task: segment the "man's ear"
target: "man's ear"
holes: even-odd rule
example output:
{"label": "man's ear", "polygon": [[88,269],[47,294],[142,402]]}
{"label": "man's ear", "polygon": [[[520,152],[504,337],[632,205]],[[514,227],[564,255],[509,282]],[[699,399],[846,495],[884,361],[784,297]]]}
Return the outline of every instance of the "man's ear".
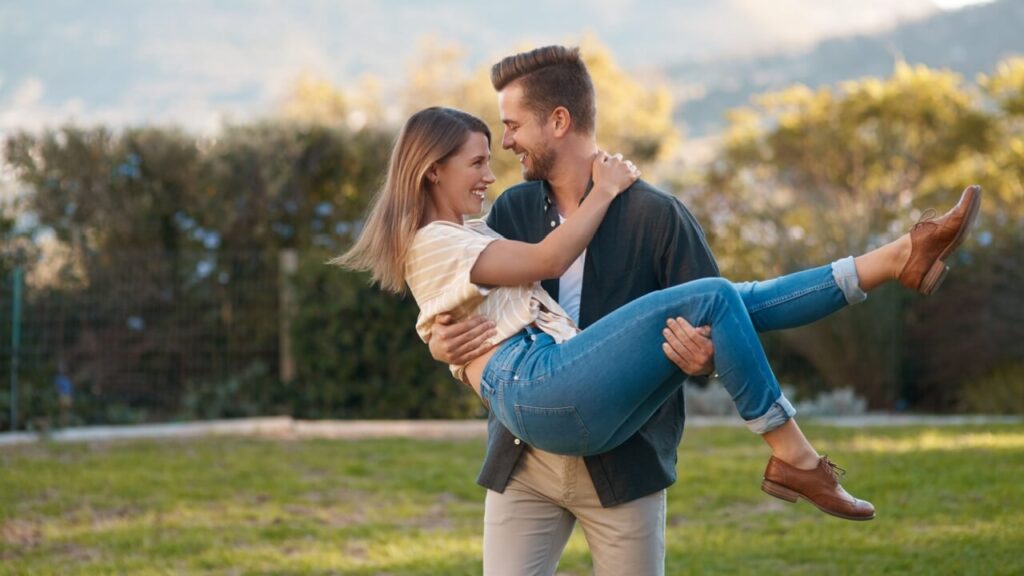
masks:
{"label": "man's ear", "polygon": [[562,137],[570,131],[572,124],[572,117],[568,110],[564,106],[559,106],[553,110],[549,118],[552,123],[555,137]]}

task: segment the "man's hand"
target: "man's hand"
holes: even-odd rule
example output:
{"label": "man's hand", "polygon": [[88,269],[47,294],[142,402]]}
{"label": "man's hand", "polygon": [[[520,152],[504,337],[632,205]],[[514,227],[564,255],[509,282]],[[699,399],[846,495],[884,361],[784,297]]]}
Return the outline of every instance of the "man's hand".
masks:
{"label": "man's hand", "polygon": [[458,365],[464,365],[481,355],[493,346],[487,340],[496,334],[495,325],[484,316],[479,315],[457,322],[448,314],[438,314],[432,327],[429,348],[433,358],[444,363]]}
{"label": "man's hand", "polygon": [[714,348],[710,337],[711,331],[710,326],[693,327],[684,318],[678,317],[669,319],[663,333],[665,340],[663,344],[663,349],[667,357],[685,373],[692,376],[701,376],[708,375],[714,372]]}

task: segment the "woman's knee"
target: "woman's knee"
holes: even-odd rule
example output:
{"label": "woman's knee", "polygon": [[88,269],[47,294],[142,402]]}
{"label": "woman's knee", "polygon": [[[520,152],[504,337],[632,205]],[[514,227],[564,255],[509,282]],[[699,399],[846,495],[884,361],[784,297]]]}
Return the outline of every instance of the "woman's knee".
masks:
{"label": "woman's knee", "polygon": [[[738,291],[731,281],[719,277],[709,277],[691,281],[671,288],[665,293],[672,295],[664,303],[669,314],[682,314],[693,325],[711,324],[718,311],[726,310],[736,306],[743,308],[743,303]],[[680,309],[680,303],[685,303]]]}
{"label": "woman's knee", "polygon": [[738,296],[739,293],[735,284],[729,280],[721,277],[709,277],[693,281],[704,291],[711,294],[720,295],[730,297]]}
{"label": "woman's knee", "polygon": [[712,304],[714,309],[721,310],[736,310],[745,309],[745,304],[736,284],[724,278],[717,277],[698,280],[704,285],[702,287],[705,291]]}

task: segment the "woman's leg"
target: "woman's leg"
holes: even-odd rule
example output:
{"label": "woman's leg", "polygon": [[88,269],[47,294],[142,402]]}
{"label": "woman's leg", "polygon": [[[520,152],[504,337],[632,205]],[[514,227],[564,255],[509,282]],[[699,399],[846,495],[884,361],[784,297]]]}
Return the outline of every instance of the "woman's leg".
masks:
{"label": "woman's leg", "polygon": [[906,264],[910,256],[912,247],[909,233],[905,234],[897,240],[859,256],[855,260],[857,275],[859,279],[861,289],[866,293],[889,281],[896,280]]}
{"label": "woman's leg", "polygon": [[854,258],[850,257],[835,262],[831,264],[797,272],[768,280],[736,283],[735,287],[741,297],[755,329],[760,332],[790,328],[813,323],[851,304],[866,300],[866,293],[861,290]]}
{"label": "woman's leg", "polygon": [[[566,409],[571,409],[580,428],[589,420],[595,428],[582,449],[612,448],[637,430],[674,389],[675,366],[662,355],[660,329],[666,318],[679,314],[695,325],[711,325],[719,376],[750,428],[763,434],[788,420],[793,411],[780,391],[758,341],[747,332],[751,329],[769,330],[808,324],[866,296],[866,292],[893,278],[926,294],[937,288],[936,274],[945,259],[964,239],[980,203],[980,188],[973,186],[964,191],[958,204],[939,219],[922,221],[900,239],[864,255],[768,281],[725,286],[721,279],[705,279],[650,294],[617,310],[569,342],[543,354],[516,355],[501,371],[533,383],[551,379],[577,386],[510,386],[508,399],[499,391],[497,406],[529,389],[533,401],[544,400],[550,407],[516,404],[515,416],[525,430],[525,422],[556,419]],[[589,402],[590,417],[582,418],[587,406],[575,407],[564,395],[578,392],[600,399],[610,399],[614,411],[605,418],[598,402]],[[589,386],[588,379],[602,380],[607,378],[629,384]],[[790,441],[784,431],[773,436],[783,436],[782,445],[810,444]],[[788,426],[797,440],[804,439],[796,426]],[[502,374],[489,374],[496,383]],[[628,373],[617,377],[624,367]],[[625,359],[617,354],[625,349]]]}
{"label": "woman's leg", "polygon": [[743,282],[736,285],[757,331],[762,332],[806,325],[824,318],[848,305],[861,302],[867,298],[867,293],[887,282],[897,278],[910,253],[910,235],[905,236],[860,256],[843,258],[828,265],[801,271],[765,281]]}
{"label": "woman's leg", "polygon": [[707,278],[649,294],[613,312],[567,342],[556,346],[548,335],[534,334],[529,342],[511,345],[524,347],[521,352],[495,354],[484,373],[482,387],[493,410],[512,432],[546,451],[594,455],[613,448],[632,435],[678,385],[677,369],[661,351],[661,327],[667,317],[681,315],[694,324],[711,325],[719,378],[734,399],[739,413],[752,431],[761,434],[778,427],[795,414],[793,408],[782,395],[741,298],[731,283],[719,278]]}
{"label": "woman's leg", "polygon": [[[962,194],[959,202],[942,217],[920,221],[911,231],[892,242],[859,256],[836,261],[829,267],[815,268],[763,282],[749,282],[736,285],[751,315],[752,320],[758,332],[799,326],[814,322],[849,304],[862,301],[868,292],[890,281],[898,280],[909,288],[928,295],[939,287],[944,276],[945,260],[963,241],[969,232],[981,201],[981,187],[969,186]],[[835,284],[831,286],[824,268],[830,268]],[[808,279],[806,275],[817,276],[818,282]]]}
{"label": "woman's leg", "polygon": [[667,316],[680,315],[696,325],[711,325],[720,380],[731,395],[748,428],[762,435],[774,451],[761,488],[770,494],[792,501],[796,497],[806,498],[824,511],[844,518],[860,520],[874,518],[874,507],[847,494],[836,480],[833,465],[816,453],[792,419],[795,411],[783,395],[765,357],[747,311],[733,283],[711,277],[650,294],[615,311],[564,344],[555,344],[550,336],[531,329],[507,342],[490,360],[481,381],[481,391],[500,421],[519,438],[550,452],[585,455],[598,454],[616,447],[637,431],[678,386],[680,373],[660,351],[661,326]]}
{"label": "woman's leg", "polygon": [[[866,297],[860,276],[867,273],[873,289],[884,274],[894,277],[902,242],[898,241],[858,258],[846,258],[827,265],[765,281],[732,284],[742,303],[732,312],[745,312],[749,321],[734,320],[736,328],[749,324],[757,331],[775,330],[809,324]],[[537,380],[537,374],[563,382],[562,375],[546,376],[562,369],[565,364],[582,362],[575,352],[582,347],[590,351],[604,346],[609,334],[633,333],[641,331],[638,315],[663,324],[664,318],[676,314],[677,300],[695,319],[710,314],[707,305],[716,301],[703,297],[718,290],[726,294],[733,292],[725,287],[692,286],[701,282],[727,282],[720,279],[705,279],[654,293],[623,307],[557,349],[557,359],[531,365],[533,375],[522,374],[524,381]],[[758,341],[740,335],[739,346],[748,352],[737,355],[723,349],[719,342],[734,343],[742,329],[723,334],[711,324],[719,377],[733,396],[741,415],[752,422],[750,427],[763,433],[756,421],[782,396]],[[613,447],[634,433],[678,385],[678,379],[672,378],[675,366],[665,362],[651,363],[645,360],[648,369],[656,372],[643,385],[629,386],[627,392],[637,397],[638,402],[629,402],[618,396],[613,405],[634,407],[610,434],[607,430],[590,431],[591,449],[597,453]],[[798,466],[814,456],[797,427],[788,426],[786,430],[795,430],[797,434],[776,434],[784,439],[774,447],[803,446],[796,453],[780,454],[783,459]],[[633,349],[631,356],[661,358],[660,341],[649,352],[635,349],[641,339],[625,336]],[[539,407],[524,403],[520,408],[519,420],[535,420],[529,410]],[[778,410],[792,413],[792,408],[783,397],[778,403]],[[750,380],[752,372],[758,375],[752,379],[767,383],[762,386],[737,383]],[[771,426],[777,426],[789,416],[778,421],[768,417]],[[594,376],[613,373],[606,367]],[[577,377],[588,372],[573,367]],[[600,418],[603,423],[616,422],[615,418]],[[734,374],[732,383],[724,378],[724,374]],[[592,368],[602,363],[586,362]],[[634,371],[632,381],[642,372]]]}
{"label": "woman's leg", "polygon": [[774,456],[798,469],[809,470],[817,466],[820,456],[807,439],[797,424],[795,419],[789,419],[782,425],[765,433],[761,436],[770,447]]}

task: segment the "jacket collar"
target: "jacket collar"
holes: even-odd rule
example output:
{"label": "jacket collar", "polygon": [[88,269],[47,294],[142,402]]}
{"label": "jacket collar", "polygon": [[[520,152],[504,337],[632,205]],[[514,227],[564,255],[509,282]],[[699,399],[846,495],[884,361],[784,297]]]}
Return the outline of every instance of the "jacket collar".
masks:
{"label": "jacket collar", "polygon": [[[540,183],[541,189],[543,193],[545,201],[545,210],[549,209],[555,206],[555,200],[551,186],[547,181],[541,180]],[[592,178],[588,182],[583,195],[580,201],[580,203],[588,196],[594,185]]]}

